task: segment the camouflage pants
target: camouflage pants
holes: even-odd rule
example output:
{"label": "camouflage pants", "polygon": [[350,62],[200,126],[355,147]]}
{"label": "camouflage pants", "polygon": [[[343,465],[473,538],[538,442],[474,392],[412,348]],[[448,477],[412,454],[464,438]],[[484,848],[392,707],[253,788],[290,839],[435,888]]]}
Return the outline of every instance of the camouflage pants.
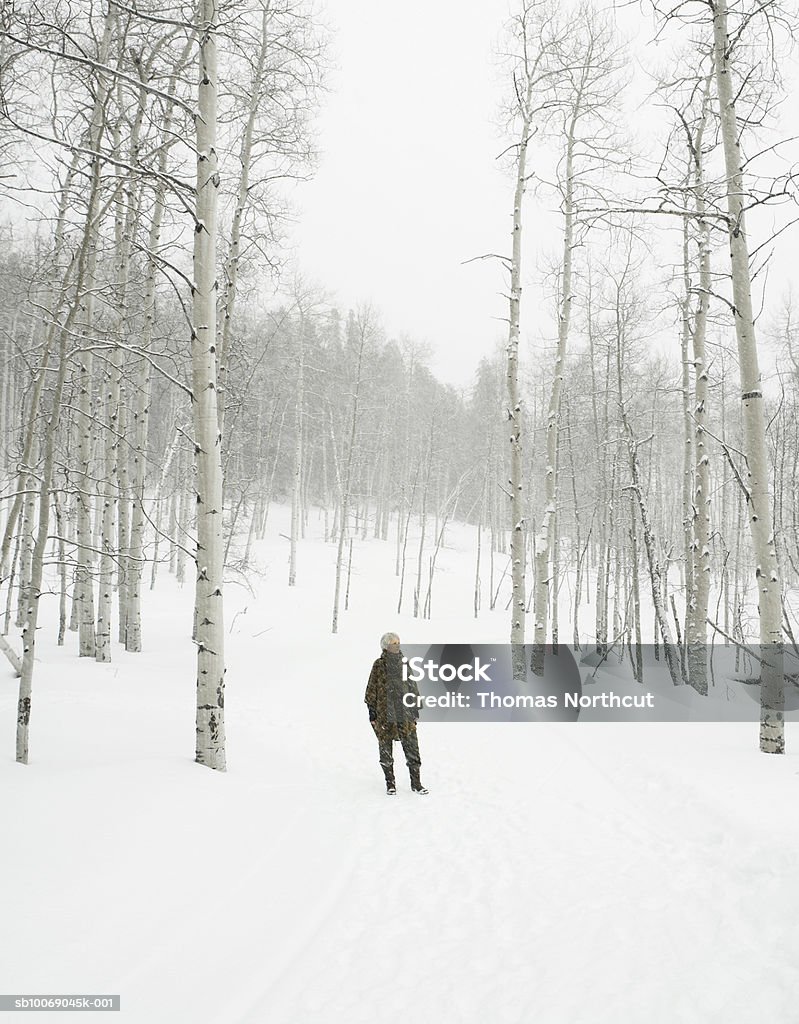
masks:
{"label": "camouflage pants", "polygon": [[418,772],[421,762],[415,721],[406,722],[400,725],[387,728],[378,726],[373,720],[372,726],[377,737],[379,746],[379,762],[385,771],[393,772],[393,737],[395,728],[398,734],[409,770]]}

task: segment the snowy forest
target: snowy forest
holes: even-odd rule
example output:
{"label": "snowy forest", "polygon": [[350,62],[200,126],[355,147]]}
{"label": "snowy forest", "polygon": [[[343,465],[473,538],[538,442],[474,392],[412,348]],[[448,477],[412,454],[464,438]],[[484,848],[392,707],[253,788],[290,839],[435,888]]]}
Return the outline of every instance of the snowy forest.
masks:
{"label": "snowy forest", "polygon": [[[792,280],[799,260],[796,5],[780,0],[404,0],[0,0],[0,809],[2,820],[0,1011],[119,1010],[130,1024],[485,1024],[793,1024],[797,1019],[799,700],[799,312]],[[549,694],[551,666],[567,664],[582,702],[572,715],[531,714],[386,716],[415,651],[497,650],[512,693]],[[631,710],[607,715],[594,701],[612,692]]]}
{"label": "snowy forest", "polygon": [[[79,658],[105,663],[148,647],[147,595],[168,574],[194,594],[197,762],[225,769],[226,594],[230,585],[250,586],[259,571],[255,552],[281,507],[282,587],[301,587],[323,545],[327,612],[311,629],[337,634],[358,595],[360,558],[371,544],[391,552],[383,588],[398,616],[436,623],[440,558],[455,523],[469,530],[459,583],[461,634],[489,614],[496,642],[570,645],[624,659],[641,672],[640,645],[656,645],[675,683],[707,692],[706,650],[712,642],[762,652],[760,748],[784,752],[782,689],[797,650],[799,328],[787,282],[795,243],[796,148],[782,115],[791,102],[793,11],[775,1],[713,0],[625,8],[622,19],[586,1],[568,12],[553,0],[515,0],[493,55],[502,87],[497,152],[507,192],[506,249],[463,256],[495,264],[505,284],[469,389],[441,381],[429,368],[432,340],[387,332],[374,302],[345,308],[291,259],[292,191],[312,176],[319,156],[314,125],[329,75],[329,28],[307,0],[201,0],[191,5],[110,0],[5,2],[0,22],[1,302],[0,309],[0,649],[18,683],[15,759],[26,764],[35,744],[36,644],[52,632],[65,664]],[[641,47],[656,38],[661,66],[640,59]]]}

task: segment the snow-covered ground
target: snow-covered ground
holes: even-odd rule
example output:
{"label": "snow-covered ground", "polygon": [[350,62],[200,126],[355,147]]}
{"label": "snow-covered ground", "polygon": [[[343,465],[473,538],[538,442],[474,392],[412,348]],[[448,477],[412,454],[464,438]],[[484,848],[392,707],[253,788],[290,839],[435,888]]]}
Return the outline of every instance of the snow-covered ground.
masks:
{"label": "snow-covered ground", "polygon": [[[190,641],[191,586],[181,590],[164,574],[145,605],[145,653],[131,656],[115,648],[111,666],[95,665],[55,646],[49,597],[34,686],[29,766],[14,763],[15,678],[0,664],[0,993],[121,994],[121,1019],[132,1024],[424,1024],[492,1021],[501,1024],[795,1024],[799,1019],[799,872],[799,727],[790,723],[785,757],[760,755],[755,724],[428,723],[419,727],[426,797],[412,795],[397,745],[399,795],[387,799],[362,695],[381,632],[396,628],[405,641],[505,641],[505,608],[472,618],[473,545],[470,531],[454,528],[439,558],[431,623],[397,615],[393,542],[355,542],[350,605],[335,636],[330,633],[335,548],[310,538],[301,545],[297,588],[287,589],[286,509],[271,512],[269,536],[256,550],[262,574],[227,588],[227,774],[213,773],[194,764],[194,648]],[[96,1020],[98,1015],[39,1013],[35,1021]],[[11,1011],[0,1022],[30,1019]]]}

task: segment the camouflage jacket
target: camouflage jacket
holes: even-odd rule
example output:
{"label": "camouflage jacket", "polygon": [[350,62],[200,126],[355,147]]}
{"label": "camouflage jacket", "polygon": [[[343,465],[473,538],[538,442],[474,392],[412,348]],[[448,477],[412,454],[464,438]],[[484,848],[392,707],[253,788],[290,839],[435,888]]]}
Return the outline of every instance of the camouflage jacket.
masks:
{"label": "camouflage jacket", "polygon": [[419,691],[415,681],[402,679],[402,654],[400,650],[393,671],[388,652],[385,652],[373,662],[365,694],[365,702],[369,709],[370,718],[378,729],[389,729],[393,734],[397,726],[417,720],[419,716],[419,710],[415,703],[410,707],[404,706],[403,696],[409,693],[419,697]]}

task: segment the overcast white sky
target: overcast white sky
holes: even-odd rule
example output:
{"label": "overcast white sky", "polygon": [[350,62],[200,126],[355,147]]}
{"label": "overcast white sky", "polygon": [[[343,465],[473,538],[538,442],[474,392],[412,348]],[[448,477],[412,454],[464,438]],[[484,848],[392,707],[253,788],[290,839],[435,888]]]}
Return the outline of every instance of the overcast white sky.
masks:
{"label": "overcast white sky", "polygon": [[301,217],[296,236],[301,269],[334,291],[344,307],[370,298],[383,313],[385,326],[392,335],[404,331],[434,346],[436,373],[445,380],[468,385],[478,360],[504,331],[492,316],[505,316],[507,303],[497,294],[504,282],[495,261],[463,265],[463,261],[489,251],[508,251],[512,184],[494,161],[503,145],[492,122],[497,108],[496,71],[490,56],[508,9],[504,0],[408,0],[400,6],[357,0],[326,0],[327,20],[335,29],[334,50],[337,67],[320,121],[322,160],[314,181],[300,189]]}

